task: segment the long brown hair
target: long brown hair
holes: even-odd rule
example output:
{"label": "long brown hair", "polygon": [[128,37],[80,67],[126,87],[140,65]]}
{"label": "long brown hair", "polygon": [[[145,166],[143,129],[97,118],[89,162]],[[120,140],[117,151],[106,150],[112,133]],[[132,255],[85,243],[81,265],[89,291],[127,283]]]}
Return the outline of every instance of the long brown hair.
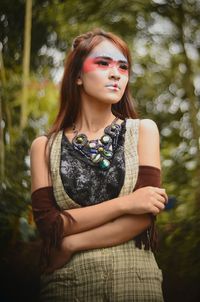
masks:
{"label": "long brown hair", "polygon": [[[61,84],[60,97],[60,104],[58,113],[53,125],[48,134],[49,138],[52,134],[56,134],[60,130],[65,129],[72,126],[76,119],[80,110],[80,88],[77,84],[77,80],[80,74],[84,60],[95,46],[96,46],[101,42],[106,39],[110,41],[116,45],[119,50],[124,54],[128,61],[129,65],[129,74],[130,76],[131,64],[131,58],[129,50],[126,43],[122,39],[110,32],[106,32],[100,29],[94,29],[94,30],[83,34],[75,38],[73,42],[72,48],[68,55],[65,66],[64,73]],[[124,119],[127,117],[132,118],[136,118],[137,114],[133,104],[133,100],[131,96],[129,88],[129,84],[127,84],[124,94],[120,101],[116,104],[112,104],[112,111],[114,115],[120,118]]]}

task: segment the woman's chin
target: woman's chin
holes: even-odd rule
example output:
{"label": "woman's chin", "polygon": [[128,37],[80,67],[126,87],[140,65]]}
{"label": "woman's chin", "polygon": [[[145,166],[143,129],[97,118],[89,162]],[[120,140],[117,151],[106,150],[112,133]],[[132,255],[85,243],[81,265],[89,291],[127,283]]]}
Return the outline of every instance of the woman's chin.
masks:
{"label": "woman's chin", "polygon": [[108,97],[108,98],[101,100],[98,101],[101,102],[101,103],[111,105],[116,104],[121,100],[118,98],[114,98]]}

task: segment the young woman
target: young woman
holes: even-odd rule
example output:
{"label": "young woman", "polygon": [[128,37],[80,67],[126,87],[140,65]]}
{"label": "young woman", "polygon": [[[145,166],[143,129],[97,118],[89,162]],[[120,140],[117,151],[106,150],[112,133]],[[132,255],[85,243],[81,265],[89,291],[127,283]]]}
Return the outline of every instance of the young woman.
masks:
{"label": "young woman", "polygon": [[141,301],[163,301],[162,290],[162,273],[157,264],[153,252],[155,241],[154,219],[164,209],[167,198],[164,188],[160,188],[160,166],[159,133],[155,122],[148,119],[138,120],[129,91],[129,79],[131,68],[130,54],[125,42],[115,35],[101,30],[95,30],[76,37],[67,59],[61,87],[59,112],[51,130],[47,136],[40,136],[33,141],[31,148],[32,203],[35,222],[43,240],[41,260],[41,301],[82,301],[86,302],[109,301],[116,302]]}

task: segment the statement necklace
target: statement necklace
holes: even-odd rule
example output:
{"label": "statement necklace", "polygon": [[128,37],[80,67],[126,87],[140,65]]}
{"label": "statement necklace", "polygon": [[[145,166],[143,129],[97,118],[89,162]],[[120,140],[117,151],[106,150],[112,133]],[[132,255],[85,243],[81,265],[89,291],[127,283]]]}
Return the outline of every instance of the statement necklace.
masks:
{"label": "statement necklace", "polygon": [[121,125],[120,125],[115,122],[119,119],[116,117],[112,123],[104,129],[104,133],[100,139],[90,140],[89,141],[87,137],[84,133],[79,134],[75,124],[73,124],[73,131],[75,135],[72,141],[73,148],[83,155],[85,157],[91,161],[94,165],[99,167],[100,169],[105,170],[109,169],[114,152],[115,148],[117,147],[118,137],[121,129]]}

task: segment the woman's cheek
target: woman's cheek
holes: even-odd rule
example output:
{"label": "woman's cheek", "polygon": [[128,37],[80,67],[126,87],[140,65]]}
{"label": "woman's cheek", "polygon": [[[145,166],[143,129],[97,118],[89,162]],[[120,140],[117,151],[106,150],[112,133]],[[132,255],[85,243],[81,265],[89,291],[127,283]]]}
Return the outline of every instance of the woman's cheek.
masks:
{"label": "woman's cheek", "polygon": [[97,66],[94,64],[94,60],[89,58],[83,63],[83,72],[86,73],[91,72],[97,70]]}
{"label": "woman's cheek", "polygon": [[123,95],[128,84],[128,78],[125,78],[122,86],[123,93],[122,93]]}

